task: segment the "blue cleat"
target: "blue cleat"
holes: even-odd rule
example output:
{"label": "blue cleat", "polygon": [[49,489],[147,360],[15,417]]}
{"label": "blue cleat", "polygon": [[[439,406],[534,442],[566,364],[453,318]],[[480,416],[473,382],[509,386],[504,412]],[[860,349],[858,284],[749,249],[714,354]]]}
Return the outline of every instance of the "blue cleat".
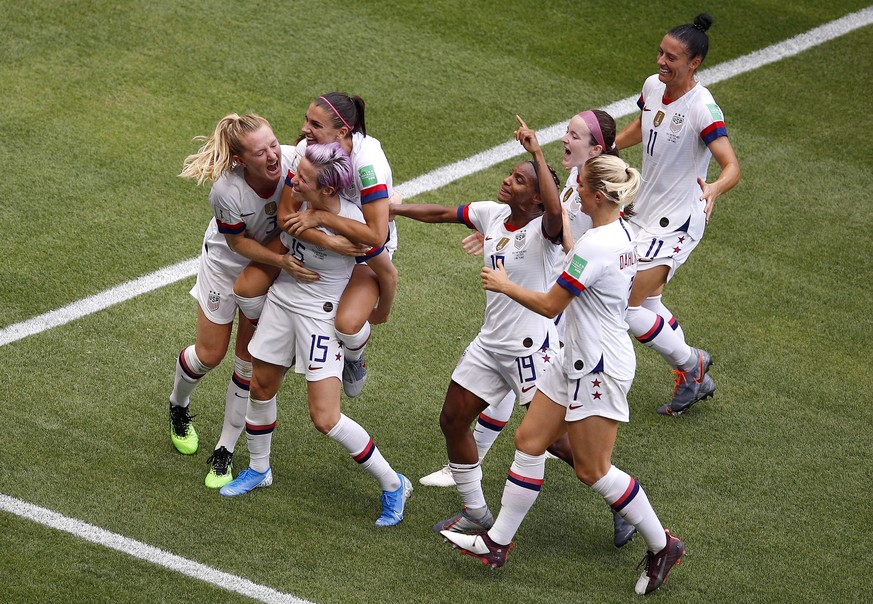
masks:
{"label": "blue cleat", "polygon": [[393,526],[398,524],[403,520],[405,504],[413,489],[411,482],[404,475],[397,473],[401,483],[396,491],[383,491],[381,496],[382,512],[380,516],[375,522],[376,526]]}
{"label": "blue cleat", "polygon": [[249,467],[243,471],[232,481],[220,489],[219,493],[223,496],[229,497],[241,495],[247,493],[256,488],[267,487],[271,485],[273,480],[271,468],[268,468],[266,472],[261,473],[255,471]]}

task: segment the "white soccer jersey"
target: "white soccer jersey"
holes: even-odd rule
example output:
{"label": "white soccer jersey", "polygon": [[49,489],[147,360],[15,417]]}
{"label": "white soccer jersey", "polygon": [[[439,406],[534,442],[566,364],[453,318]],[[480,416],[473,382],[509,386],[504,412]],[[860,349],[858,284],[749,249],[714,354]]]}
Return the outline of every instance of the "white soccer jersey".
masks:
{"label": "white soccer jersey", "polygon": [[[212,186],[209,196],[214,215],[208,227],[204,240],[206,262],[215,270],[225,270],[238,273],[251,261],[235,252],[228,245],[225,234],[244,234],[262,244],[278,229],[277,220],[278,205],[284,185],[284,179],[280,180],[271,196],[263,199],[245,182],[243,168],[239,166],[218,178]],[[297,152],[293,146],[281,145],[283,174],[296,162]]]}
{"label": "white soccer jersey", "polygon": [[[458,207],[458,220],[482,233],[485,237],[483,258],[485,266],[494,268],[498,259],[502,261],[510,279],[524,288],[540,292],[547,291],[552,285],[563,255],[561,246],[548,240],[542,230],[542,216],[535,218],[522,228],[514,229],[504,224],[511,212],[510,206],[492,201],[481,201]],[[486,291],[485,321],[478,336],[484,348],[497,353],[519,357],[529,355],[543,347],[548,339],[551,346],[556,346],[557,335],[553,321],[525,308],[504,294]]]}
{"label": "white soccer jersey", "polygon": [[[354,181],[353,185],[341,192],[340,196],[350,201],[359,207],[368,203],[389,198],[393,191],[393,178],[391,169],[380,142],[374,138],[357,132],[352,134],[352,151],[350,157],[354,174]],[[397,247],[397,238],[395,221],[389,221],[389,241],[386,247],[393,252]],[[297,150],[302,158],[308,142],[304,139],[297,144]]]}
{"label": "white soccer jersey", "polygon": [[636,260],[633,236],[621,219],[603,226],[594,228],[586,232],[567,256],[565,267],[557,282],[575,297],[564,312],[565,334],[563,354],[564,368],[569,378],[576,379],[589,373],[601,371],[617,379],[632,379],[635,371],[635,355],[625,319],[631,285],[636,272]]}
{"label": "white soccer jersey", "polygon": [[561,201],[562,205],[567,212],[570,223],[572,238],[575,243],[592,225],[592,221],[590,217],[582,211],[581,201],[576,190],[577,186],[577,180],[579,171],[577,167],[573,167],[566,181],[564,188],[561,193]]}
{"label": "white soccer jersey", "polygon": [[709,91],[700,83],[677,100],[667,102],[664,98],[665,86],[655,73],[646,80],[638,104],[641,110],[643,152],[642,161],[642,186],[635,203],[636,215],[630,218],[630,222],[658,235],[686,230],[694,239],[701,239],[705,226],[704,202],[700,201],[701,189],[697,182],[698,177],[705,180],[711,156],[708,145],[719,137],[727,135],[722,112]]}
{"label": "white soccer jersey", "polygon": [[[281,232],[281,241],[298,260],[307,268],[318,273],[321,277],[313,283],[302,283],[290,276],[286,271],[282,271],[269,290],[267,300],[299,314],[321,319],[333,319],[341,296],[348,282],[356,262],[354,257],[346,256],[299,240],[285,232]],[[340,207],[339,216],[364,222],[361,210],[348,200],[340,198]],[[326,227],[318,226],[319,230],[331,235],[336,234]],[[306,209],[307,205],[305,201],[301,209]]]}

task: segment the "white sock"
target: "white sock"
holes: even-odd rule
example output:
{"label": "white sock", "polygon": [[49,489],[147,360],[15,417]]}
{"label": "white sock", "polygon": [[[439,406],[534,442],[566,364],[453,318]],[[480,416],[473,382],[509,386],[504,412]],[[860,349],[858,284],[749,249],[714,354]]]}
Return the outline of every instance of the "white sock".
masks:
{"label": "white sock", "polygon": [[495,543],[507,545],[511,542],[520,525],[535,502],[540,491],[544,476],[546,455],[532,456],[516,450],[515,458],[508,475],[502,498],[502,506],[499,514],[492,528],[488,531],[488,535]]}
{"label": "white sock", "polygon": [[364,349],[371,335],[371,330],[369,322],[365,322],[362,328],[356,334],[347,334],[336,331],[338,339],[342,344],[344,351],[345,360],[350,361],[358,360],[363,355]]}
{"label": "white sock", "polygon": [[640,343],[659,352],[671,367],[678,368],[688,361],[691,354],[691,349],[680,334],[667,326],[665,319],[648,308],[640,307],[628,307],[626,318],[630,331]]}
{"label": "white sock", "polygon": [[260,296],[249,298],[241,296],[234,292],[234,296],[236,300],[237,305],[242,312],[252,323],[256,323],[260,316],[267,297],[266,294]]}
{"label": "white sock", "polygon": [[175,406],[187,407],[190,402],[190,395],[204,375],[212,369],[201,362],[196,353],[195,346],[191,345],[182,350],[177,360],[173,389],[169,398],[170,402]]}
{"label": "white sock", "polygon": [[611,507],[616,511],[629,523],[636,527],[645,540],[650,551],[658,552],[666,546],[666,534],[642,487],[635,479],[616,467],[612,465],[607,473],[592,485],[593,489],[602,496]]}
{"label": "white sock", "polygon": [[246,438],[250,456],[249,466],[254,470],[261,473],[266,472],[270,467],[270,455],[272,435],[275,428],[277,416],[277,410],[276,395],[266,401],[249,398],[245,420],[246,424]]}
{"label": "white sock", "polygon": [[477,449],[479,461],[483,460],[509,420],[515,408],[515,393],[511,391],[498,405],[490,406],[480,414],[473,431]]}
{"label": "white sock", "polygon": [[249,393],[252,370],[252,363],[234,356],[234,372],[231,380],[228,385],[225,410],[222,431],[216,449],[223,446],[230,452],[234,451],[235,446],[245,426],[245,417]]}
{"label": "white sock", "polygon": [[487,506],[481,484],[482,474],[481,466],[479,462],[472,464],[457,464],[450,461],[449,466],[452,472],[456,485],[458,491],[461,496],[463,504],[468,510],[472,510],[475,515],[484,510]]}
{"label": "white sock", "polygon": [[648,309],[664,318],[668,325],[676,332],[678,336],[684,340],[684,331],[671,311],[663,304],[661,295],[648,297],[641,306]]}
{"label": "white sock", "polygon": [[396,491],[400,486],[400,479],[382,455],[365,429],[356,422],[342,413],[340,419],[327,436],[344,447],[358,464],[376,478],[383,491]]}

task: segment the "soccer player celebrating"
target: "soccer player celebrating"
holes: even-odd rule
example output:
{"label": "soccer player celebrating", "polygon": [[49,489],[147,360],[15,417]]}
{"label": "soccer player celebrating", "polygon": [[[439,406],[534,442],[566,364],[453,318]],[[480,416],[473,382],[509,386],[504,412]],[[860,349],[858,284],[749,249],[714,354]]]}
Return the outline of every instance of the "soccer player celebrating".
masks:
{"label": "soccer player celebrating", "polygon": [[[214,214],[204,236],[196,283],[190,293],[198,302],[198,317],[195,343],[185,348],[178,357],[173,389],[170,395],[170,437],[176,449],[183,454],[195,454],[199,441],[189,410],[190,396],[205,374],[218,365],[227,353],[237,306],[232,290],[234,282],[247,264],[252,260],[275,267],[277,273],[283,269],[295,271],[299,268],[289,257],[264,247],[277,232],[277,210],[284,183],[283,176],[295,161],[296,151],[292,146],[280,146],[268,121],[256,114],[229,114],[220,120],[209,137],[197,137],[205,142],[198,152],[187,157],[180,176],[202,184],[206,179],[214,182],[208,198]],[[207,487],[219,488],[231,480],[232,453],[243,428],[243,420],[251,375],[251,360],[247,348],[255,326],[240,313],[236,338],[233,376],[228,386],[223,430],[217,446],[210,459],[211,469],[205,480]]]}
{"label": "soccer player celebrating", "polygon": [[[342,219],[331,213],[312,209],[298,211],[288,192],[282,202],[279,219],[280,227],[300,240],[321,244],[325,237],[312,227],[326,226],[339,236],[342,243],[347,237],[375,249],[385,248],[390,259],[397,246],[397,234],[393,221],[389,221],[389,199],[396,202],[400,197],[393,194],[392,171],[379,141],[366,133],[364,105],[363,98],[332,91],[315,99],[307,110],[297,151],[302,157],[307,145],[339,142],[351,157],[354,178],[346,189],[339,191],[339,195],[359,207],[365,219],[364,223]],[[388,319],[394,292],[380,290],[381,275],[377,275],[369,264],[360,264],[355,267],[336,314],[337,335],[344,346],[345,362],[342,380],[345,393],[351,397],[359,395],[364,387],[367,375],[363,349],[370,337],[370,324],[384,323]],[[243,301],[243,309],[249,317],[257,317],[269,285],[279,273],[273,267],[252,266],[243,273],[234,290]],[[312,281],[320,277],[311,267],[307,267],[304,281]]]}
{"label": "soccer player celebrating", "polygon": [[[340,298],[353,272],[356,259],[320,247],[307,244],[286,233],[281,234],[282,243],[301,262],[319,274],[319,279],[306,284],[282,272],[270,288],[256,332],[249,347],[253,360],[251,390],[246,413],[246,434],[250,458],[250,466],[219,491],[222,496],[236,496],[272,484],[273,476],[269,461],[272,435],[277,419],[276,396],[287,369],[292,366],[306,377],[310,417],[317,430],[343,446],[357,463],[377,480],[382,490],[382,513],[376,521],[377,526],[397,525],[403,518],[405,503],[412,490],[411,481],[393,470],[364,428],[341,412],[341,376],[343,369],[343,347],[337,338],[334,322]],[[348,155],[338,142],[326,145],[309,145],[292,181],[294,194],[300,198],[303,210],[311,209],[363,223],[364,219],[358,207],[338,194],[348,188],[353,180],[352,164]],[[368,256],[357,259],[393,266],[380,246]],[[379,282],[383,292],[392,296],[396,283],[396,279]],[[329,227],[317,227],[329,235]]]}
{"label": "soccer player celebrating", "polygon": [[640,184],[640,173],[615,156],[599,156],[588,161],[581,171],[578,188],[582,209],[592,220],[592,227],[575,244],[556,283],[547,292],[528,289],[514,281],[502,263],[482,270],[482,281],[486,290],[502,293],[532,311],[550,317],[565,312],[566,339],[557,364],[537,380],[537,391],[516,433],[516,454],[505,485],[500,513],[489,531],[478,534],[460,534],[446,529],[440,532],[448,542],[495,568],[503,565],[513,544],[512,539],[539,494],[544,476],[546,447],[566,431],[572,447],[577,475],[640,532],[648,546],[644,570],[635,587],[637,594],[648,594],[662,585],[669,571],[684,556],[685,544],[665,531],[637,480],[611,464],[619,423],[629,421],[627,397],[635,371],[635,357],[624,319],[630,287],[636,273],[636,258],[632,236],[620,216],[620,208],[632,202]]}
{"label": "soccer player celebrating", "polygon": [[[643,344],[659,352],[677,375],[672,401],[657,408],[660,414],[678,415],[715,392],[715,383],[707,372],[713,360],[709,352],[688,346],[682,328],[660,298],[665,286],[700,242],[718,196],[734,187],[740,179],[739,164],[727,136],[722,112],[709,91],[694,78],[708,51],[709,40],[706,33],[713,20],[706,14],[699,14],[692,23],[674,27],[664,36],[658,51],[658,73],[647,78],[638,102],[642,113],[617,136],[617,147],[624,148],[643,142],[642,169],[643,185],[635,205],[635,215],[628,220],[637,230],[636,248],[639,258],[638,274],[630,296],[627,320],[631,333]],[[711,157],[715,158],[722,170],[714,182],[705,182]]]}
{"label": "soccer player celebrating", "polygon": [[[533,397],[536,380],[553,362],[557,338],[555,324],[502,295],[487,293],[485,321],[478,335],[466,349],[452,375],[440,416],[440,425],[446,440],[449,463],[454,481],[463,501],[461,514],[436,524],[433,530],[487,530],[493,521],[481,487],[481,465],[470,425],[484,409],[505,399],[513,406],[511,391],[523,406]],[[463,223],[485,235],[485,265],[495,266],[500,261],[515,279],[534,290],[544,291],[554,279],[560,265],[562,220],[557,177],[547,163],[535,135],[517,115],[519,126],[515,136],[534,159],[517,164],[503,181],[496,201],[474,202],[457,208],[425,204],[391,205],[391,214],[431,223]]]}
{"label": "soccer player celebrating", "polygon": [[[562,164],[569,174],[560,196],[565,218],[564,231],[564,251],[569,251],[578,239],[592,226],[591,218],[581,210],[581,204],[577,191],[579,169],[588,159],[604,154],[618,156],[615,141],[617,128],[614,119],[607,112],[597,109],[581,111],[569,120],[567,130],[561,140],[563,147]],[[507,400],[490,406],[479,415],[473,433],[480,461],[484,458],[508,421],[513,408],[514,393],[508,393]],[[614,543],[615,547],[622,547],[631,540],[636,529],[624,521],[621,516],[613,511]],[[427,486],[454,486],[451,470],[447,464],[442,469],[421,478],[420,483]],[[573,466],[572,453],[565,434],[549,447],[549,453]],[[469,254],[481,254],[483,238],[482,233],[476,232],[463,239],[462,245]],[[556,319],[559,338],[563,341],[563,324],[560,314]]]}

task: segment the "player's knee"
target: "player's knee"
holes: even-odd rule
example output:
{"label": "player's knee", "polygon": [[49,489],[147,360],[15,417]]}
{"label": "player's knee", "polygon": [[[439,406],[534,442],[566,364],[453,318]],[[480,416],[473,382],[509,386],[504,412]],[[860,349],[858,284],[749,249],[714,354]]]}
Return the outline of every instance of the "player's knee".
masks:
{"label": "player's knee", "polygon": [[198,346],[196,348],[196,354],[202,364],[211,368],[217,367],[227,354],[228,347],[227,345],[221,346]]}
{"label": "player's knee", "polygon": [[337,420],[331,416],[321,413],[316,413],[310,412],[310,417],[314,427],[322,434],[327,435],[335,427]]}
{"label": "player's knee", "polygon": [[338,311],[335,321],[335,327],[338,332],[349,334],[355,334],[362,330],[368,318],[371,309],[367,310],[366,316],[362,311],[362,307],[357,307],[353,309],[344,309],[341,307]]}
{"label": "player's knee", "polygon": [[575,466],[575,472],[580,481],[581,481],[588,486],[592,486],[606,474],[606,470],[600,467],[601,464],[593,463],[589,462],[577,462]]}
{"label": "player's knee", "polygon": [[545,451],[545,446],[539,440],[534,432],[521,424],[515,433],[514,439],[516,449],[526,454],[535,456],[542,455]]}
{"label": "player's knee", "polygon": [[470,425],[475,418],[464,417],[449,405],[444,405],[439,418],[441,428],[444,435],[448,437],[462,435],[469,431]]}
{"label": "player's knee", "polygon": [[250,396],[252,399],[264,401],[271,399],[276,394],[277,390],[272,383],[259,378],[258,374],[254,372],[250,384]]}

